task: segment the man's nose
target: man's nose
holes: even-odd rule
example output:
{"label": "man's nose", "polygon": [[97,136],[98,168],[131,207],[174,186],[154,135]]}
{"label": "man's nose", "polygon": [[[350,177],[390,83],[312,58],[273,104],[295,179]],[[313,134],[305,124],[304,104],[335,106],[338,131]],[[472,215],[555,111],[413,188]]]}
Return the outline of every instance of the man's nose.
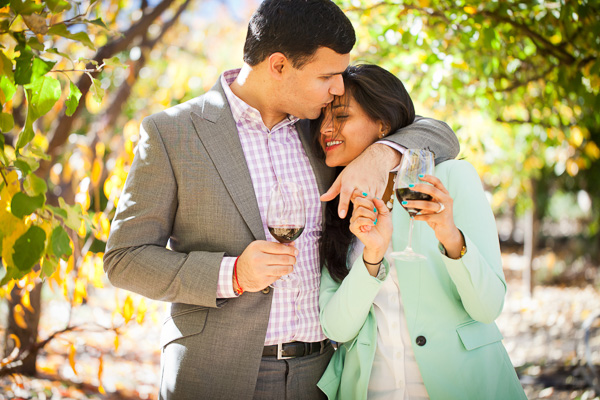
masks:
{"label": "man's nose", "polygon": [[330,92],[332,95],[341,96],[344,94],[344,86],[343,79],[341,74],[339,74],[334,76],[332,81],[332,85],[330,89]]}

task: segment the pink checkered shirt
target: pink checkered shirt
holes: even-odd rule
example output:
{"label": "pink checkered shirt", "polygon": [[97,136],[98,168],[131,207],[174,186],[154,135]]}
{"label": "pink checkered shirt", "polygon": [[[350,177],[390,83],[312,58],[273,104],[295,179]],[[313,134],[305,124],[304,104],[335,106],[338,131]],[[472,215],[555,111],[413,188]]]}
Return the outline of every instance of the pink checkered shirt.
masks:
{"label": "pink checkered shirt", "polygon": [[[277,281],[274,285],[271,311],[264,345],[269,345],[293,341],[314,342],[324,340],[325,336],[320,326],[318,301],[320,280],[320,264],[318,250],[318,241],[322,227],[320,195],[315,177],[295,127],[298,118],[289,116],[274,126],[270,131],[264,124],[258,110],[249,106],[232,92],[229,86],[238,75],[239,69],[226,71],[221,77],[221,82],[233,114],[255,191],[267,241],[277,242],[269,233],[266,221],[267,211],[271,188],[278,178],[282,181],[294,181],[303,188],[306,208],[306,223],[305,230],[295,243],[300,252],[293,273],[289,275],[290,282]],[[217,292],[217,298],[228,298],[235,297],[232,282],[234,257],[224,257],[221,266]]]}

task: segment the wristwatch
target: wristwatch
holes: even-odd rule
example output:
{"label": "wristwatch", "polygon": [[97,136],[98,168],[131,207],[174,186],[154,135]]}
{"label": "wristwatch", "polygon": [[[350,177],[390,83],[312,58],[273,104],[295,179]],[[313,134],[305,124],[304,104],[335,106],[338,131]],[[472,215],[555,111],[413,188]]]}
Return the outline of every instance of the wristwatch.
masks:
{"label": "wristwatch", "polygon": [[[466,241],[464,237],[464,234],[459,229],[459,231],[461,234],[462,235],[464,244],[461,249],[459,258],[457,259],[460,259],[466,254],[467,250],[466,245]],[[438,248],[441,254],[445,256],[450,258],[447,253],[446,249],[445,248],[441,242],[438,242]]]}

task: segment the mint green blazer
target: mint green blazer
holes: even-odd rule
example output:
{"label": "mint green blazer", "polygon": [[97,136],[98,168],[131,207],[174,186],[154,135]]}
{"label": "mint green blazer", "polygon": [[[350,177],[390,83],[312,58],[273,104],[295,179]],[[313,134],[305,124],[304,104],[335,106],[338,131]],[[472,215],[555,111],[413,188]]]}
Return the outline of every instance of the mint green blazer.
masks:
{"label": "mint green blazer", "polygon": [[[425,385],[431,399],[474,399],[527,399],[502,342],[503,338],[494,321],[502,310],[506,289],[495,220],[476,171],[467,161],[450,160],[437,165],[435,174],[449,191],[454,200],[454,221],[466,238],[467,252],[461,260],[453,260],[441,255],[433,230],[423,221],[415,221],[413,233],[413,249],[427,256],[427,260],[413,262],[395,261],[402,300],[413,350]],[[340,345],[318,385],[330,399],[366,399],[377,339],[377,324],[372,304],[382,284],[380,280],[369,275],[360,256],[342,283],[335,282],[324,267],[322,276],[320,295],[320,318],[325,334]],[[397,204],[392,213],[394,228],[392,243],[394,251],[406,247],[409,221],[408,213]],[[390,265],[386,260],[383,265],[389,270]]]}

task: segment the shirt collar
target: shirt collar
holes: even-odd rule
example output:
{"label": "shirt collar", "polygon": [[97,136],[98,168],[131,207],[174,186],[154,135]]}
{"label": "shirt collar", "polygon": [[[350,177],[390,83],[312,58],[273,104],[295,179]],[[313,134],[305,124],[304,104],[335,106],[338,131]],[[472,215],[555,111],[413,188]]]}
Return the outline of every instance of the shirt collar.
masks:
{"label": "shirt collar", "polygon": [[[221,76],[221,84],[232,112],[232,115],[236,123],[236,124],[243,119],[255,122],[260,122],[264,127],[260,112],[249,105],[233,93],[230,87],[237,77],[241,69],[237,69],[227,70]],[[281,127],[296,123],[300,119],[289,114],[286,118],[275,125],[272,130],[273,131]]]}

